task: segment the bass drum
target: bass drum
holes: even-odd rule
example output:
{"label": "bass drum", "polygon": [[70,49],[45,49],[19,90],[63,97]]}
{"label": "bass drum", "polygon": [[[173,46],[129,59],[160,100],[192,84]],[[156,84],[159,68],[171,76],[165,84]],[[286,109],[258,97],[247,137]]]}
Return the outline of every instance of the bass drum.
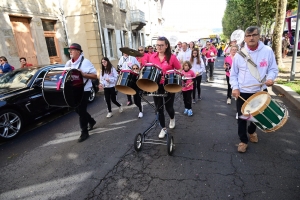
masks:
{"label": "bass drum", "polygon": [[81,72],[76,69],[54,68],[46,73],[43,80],[42,89],[44,99],[48,105],[56,107],[77,107],[81,102],[83,97],[84,87],[83,78]]}

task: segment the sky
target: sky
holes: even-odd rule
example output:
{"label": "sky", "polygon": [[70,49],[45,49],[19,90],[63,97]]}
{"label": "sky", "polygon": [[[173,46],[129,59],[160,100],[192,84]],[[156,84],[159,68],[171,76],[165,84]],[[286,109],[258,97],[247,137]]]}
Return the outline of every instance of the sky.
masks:
{"label": "sky", "polygon": [[165,21],[163,25],[164,28],[173,27],[179,31],[185,31],[193,29],[199,30],[199,34],[203,33],[203,35],[207,35],[208,33],[207,29],[212,30],[210,29],[217,28],[222,28],[222,19],[226,6],[226,0],[164,0],[164,3],[162,11]]}

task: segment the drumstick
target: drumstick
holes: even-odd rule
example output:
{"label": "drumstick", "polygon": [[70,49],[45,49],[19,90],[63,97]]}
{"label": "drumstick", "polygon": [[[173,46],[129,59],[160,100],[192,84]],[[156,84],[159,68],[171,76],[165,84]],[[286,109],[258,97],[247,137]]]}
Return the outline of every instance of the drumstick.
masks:
{"label": "drumstick", "polygon": [[242,97],[239,95],[238,97],[242,99],[242,100],[246,102],[246,100]]}

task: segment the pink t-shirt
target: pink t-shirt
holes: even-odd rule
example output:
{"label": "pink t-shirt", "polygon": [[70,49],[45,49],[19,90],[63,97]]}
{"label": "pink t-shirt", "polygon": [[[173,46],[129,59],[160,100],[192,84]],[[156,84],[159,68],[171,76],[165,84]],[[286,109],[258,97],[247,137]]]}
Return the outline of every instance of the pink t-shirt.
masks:
{"label": "pink t-shirt", "polygon": [[[225,63],[229,63],[230,64],[230,68],[229,69],[231,68],[232,64],[232,58],[230,55],[226,57],[224,61],[224,65]],[[229,71],[227,72],[226,70],[226,76],[230,77],[228,76],[230,76],[230,72]]]}
{"label": "pink t-shirt", "polygon": [[183,76],[183,77],[190,78],[191,78],[191,79],[183,80],[182,79],[183,88],[182,86],[182,91],[194,90],[193,89],[193,84],[191,82],[193,81],[192,78],[195,78],[196,76],[193,70],[190,70],[186,72],[183,69],[182,72],[181,72]]}
{"label": "pink t-shirt", "polygon": [[149,62],[149,59],[150,55],[146,53],[144,53],[143,57],[136,57],[137,61],[139,62],[141,67],[145,65],[145,64]]}
{"label": "pink t-shirt", "polygon": [[[214,53],[215,56],[217,53],[216,48],[212,47],[209,48],[211,49],[206,50],[206,49],[205,47],[202,51],[202,55],[203,55],[207,58],[212,58],[211,53]],[[208,59],[208,62],[214,62],[214,59]]]}
{"label": "pink t-shirt", "polygon": [[[178,60],[175,55],[171,54],[171,56],[169,62],[169,64],[166,60],[166,56],[161,62],[158,55],[159,53],[155,52],[157,53],[152,54],[149,60],[149,62],[157,65],[162,69],[162,78],[166,73],[166,71],[176,69],[178,70],[181,69],[181,66]],[[160,82],[160,84],[162,84],[164,83],[164,79],[163,77]]]}

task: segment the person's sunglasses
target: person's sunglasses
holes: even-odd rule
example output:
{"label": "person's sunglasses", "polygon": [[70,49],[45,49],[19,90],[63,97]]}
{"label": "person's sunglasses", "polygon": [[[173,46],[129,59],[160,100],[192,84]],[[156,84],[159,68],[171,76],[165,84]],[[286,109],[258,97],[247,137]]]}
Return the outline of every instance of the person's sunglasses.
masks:
{"label": "person's sunglasses", "polygon": [[143,49],[138,49],[138,51],[143,51]]}

